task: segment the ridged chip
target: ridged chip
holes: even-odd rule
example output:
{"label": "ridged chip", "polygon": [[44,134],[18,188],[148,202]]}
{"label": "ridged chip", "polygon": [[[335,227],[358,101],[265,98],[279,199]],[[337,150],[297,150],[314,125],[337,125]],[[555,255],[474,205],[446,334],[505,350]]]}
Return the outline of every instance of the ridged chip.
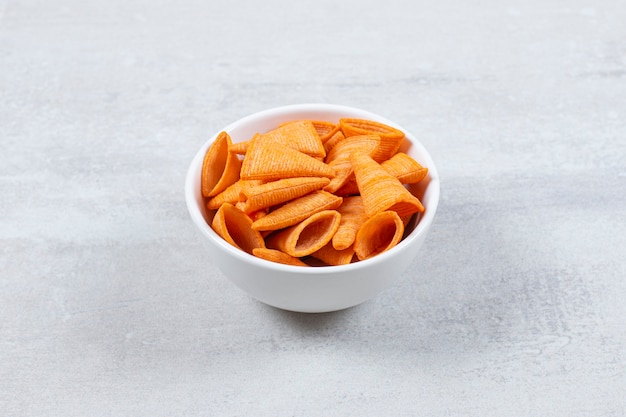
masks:
{"label": "ridged chip", "polygon": [[382,211],[391,210],[398,212],[398,215],[404,216],[424,211],[422,203],[401,184],[399,180],[387,172],[375,161],[363,152],[357,152],[352,156],[351,160],[360,194],[362,196],[365,213],[370,217]]}
{"label": "ridged chip", "polygon": [[329,242],[339,226],[340,218],[340,214],[335,210],[325,210],[309,216],[299,223],[295,225],[279,231],[267,237],[266,242],[267,247],[280,250],[294,257],[302,257],[307,256],[319,250]]}
{"label": "ridged chip", "polygon": [[354,245],[355,252],[359,260],[365,260],[391,249],[399,243],[404,233],[404,225],[402,220],[395,211],[383,211],[367,219],[359,229],[357,233]]}

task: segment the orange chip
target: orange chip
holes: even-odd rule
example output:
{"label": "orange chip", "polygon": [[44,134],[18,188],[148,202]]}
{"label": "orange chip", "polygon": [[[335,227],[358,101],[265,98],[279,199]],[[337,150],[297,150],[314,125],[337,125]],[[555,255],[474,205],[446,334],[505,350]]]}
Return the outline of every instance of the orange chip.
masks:
{"label": "orange chip", "polygon": [[332,178],[334,175],[332,168],[322,161],[292,148],[281,144],[274,140],[258,139],[253,141],[247,151],[241,167],[241,179],[257,179],[270,181],[294,177],[323,177]]}
{"label": "orange chip", "polygon": [[260,184],[263,182],[259,180],[243,180],[241,179],[236,182],[228,187],[223,191],[212,198],[207,202],[207,208],[210,210],[218,209],[222,204],[227,203],[235,204],[241,200],[241,193],[248,187]]}
{"label": "orange chip", "polygon": [[404,133],[397,129],[382,123],[370,120],[354,118],[341,118],[339,123],[346,137],[358,135],[364,135],[375,134],[382,137],[397,138],[404,138]]}
{"label": "orange chip", "polygon": [[404,225],[399,215],[394,211],[384,211],[376,214],[365,221],[358,231],[355,239],[354,248],[356,254],[359,260],[362,260],[370,258],[386,251],[397,245],[400,241],[404,233]]}
{"label": "orange chip", "polygon": [[[415,183],[420,181],[428,174],[428,169],[419,164],[409,156],[401,152],[399,152],[389,159],[381,163],[381,167],[389,173],[397,178],[401,183],[406,184]],[[323,189],[342,197],[360,194],[358,188],[354,175],[346,177],[344,173],[335,168],[336,174],[329,185]],[[335,167],[335,161],[333,161],[329,166]],[[340,184],[340,188],[335,189],[337,184]]]}
{"label": "orange chip", "polygon": [[232,143],[229,147],[229,152],[234,153],[240,155],[245,155],[245,152],[246,154],[248,148],[254,139],[254,136],[253,138],[247,141],[240,142],[236,143]]}
{"label": "orange chip", "polygon": [[255,221],[251,226],[256,230],[262,231],[282,229],[299,223],[308,217],[321,211],[335,209],[341,205],[342,198],[321,190],[318,190],[290,201],[261,218]]}
{"label": "orange chip", "polygon": [[376,135],[360,135],[346,138],[335,145],[329,152],[326,158],[326,163],[330,163],[335,160],[349,160],[351,155],[355,152],[360,151],[372,155],[380,144],[380,137]]}
{"label": "orange chip", "polygon": [[259,258],[274,262],[280,263],[288,265],[299,266],[303,266],[308,267],[309,265],[305,263],[298,258],[294,257],[283,252],[278,250],[266,248],[254,248],[253,251],[253,255]]}
{"label": "orange chip", "polygon": [[268,214],[268,210],[266,209],[262,209],[258,210],[248,214],[248,215],[253,221],[253,222],[267,215]]}
{"label": "orange chip", "polygon": [[241,164],[241,162],[235,154],[229,152],[228,149],[232,142],[230,136],[225,132],[221,132],[207,150],[203,162],[201,178],[201,190],[204,197],[211,197],[219,193],[238,180]]}
{"label": "orange chip", "polygon": [[340,123],[341,129],[346,137],[361,135],[368,135],[375,134],[381,137],[380,149],[377,151],[381,158],[373,158],[378,162],[388,159],[397,152],[400,147],[405,136],[404,132],[382,123],[368,120],[352,118],[341,118]]}
{"label": "orange chip", "polygon": [[265,247],[265,243],[263,238],[259,232],[251,229],[252,220],[244,213],[231,204],[225,202],[217,211],[213,219],[211,226],[222,238],[232,245],[251,254],[254,248]]}
{"label": "orange chip", "polygon": [[[235,203],[234,206],[238,209],[245,212],[244,210],[245,206],[245,201],[239,201]],[[251,218],[252,220],[252,218],[249,213],[245,213]]]}
{"label": "orange chip", "polygon": [[292,148],[311,156],[323,158],[326,155],[323,144],[312,122],[308,120],[300,120],[282,124],[279,127],[261,135],[262,140],[269,139],[274,140],[284,145]]}
{"label": "orange chip", "polygon": [[365,213],[370,217],[380,212],[387,210],[392,210],[398,212],[398,215],[403,216],[424,211],[424,208],[418,198],[413,195],[401,184],[399,180],[387,172],[376,162],[370,157],[362,152],[357,152],[352,156],[351,160],[360,194],[363,198],[363,202]]}
{"label": "orange chip", "polygon": [[414,216],[412,215],[408,215],[406,216],[402,216],[401,219],[405,228],[407,227],[407,226]]}
{"label": "orange chip", "polygon": [[398,152],[391,158],[381,163],[382,168],[395,177],[403,184],[407,184],[420,182],[428,173],[428,169],[424,167],[407,154],[402,152]]}
{"label": "orange chip", "polygon": [[331,138],[334,134],[340,130],[340,125],[330,122],[326,121],[310,120],[319,136],[322,143],[324,143]]}
{"label": "orange chip", "polygon": [[320,249],[312,253],[311,256],[322,261],[328,265],[345,265],[351,263],[351,262],[355,254],[355,250],[351,247],[341,250],[336,250],[330,242]]}
{"label": "orange chip", "polygon": [[327,154],[340,142],[345,139],[345,136],[341,130],[339,130],[333,134],[330,138],[323,142],[324,143],[324,147]]}
{"label": "orange chip", "polygon": [[269,248],[277,249],[295,257],[301,257],[309,255],[325,246],[331,239],[339,226],[340,218],[340,214],[335,210],[325,210],[316,213],[308,217],[299,223],[270,235],[266,239],[266,243]]}
{"label": "orange chip", "polygon": [[330,180],[324,177],[294,177],[265,183],[261,185],[250,187],[243,191],[246,200],[244,212],[248,213],[277,205],[307,194],[311,192],[322,188],[329,184]]}
{"label": "orange chip", "polygon": [[340,225],[332,240],[332,246],[338,250],[343,250],[352,246],[354,242],[357,232],[361,226],[367,219],[363,205],[363,201],[361,196],[352,196],[344,198],[342,204],[336,209],[341,215]]}
{"label": "orange chip", "polygon": [[332,161],[329,165],[335,171],[335,176],[330,180],[329,184],[324,187],[324,190],[329,192],[334,193],[339,189],[345,185],[349,180],[354,178],[354,174],[353,172],[352,165],[349,159],[341,159]]}
{"label": "orange chip", "polygon": [[354,196],[359,194],[359,189],[353,174],[345,183],[341,188],[333,193],[341,197]]}

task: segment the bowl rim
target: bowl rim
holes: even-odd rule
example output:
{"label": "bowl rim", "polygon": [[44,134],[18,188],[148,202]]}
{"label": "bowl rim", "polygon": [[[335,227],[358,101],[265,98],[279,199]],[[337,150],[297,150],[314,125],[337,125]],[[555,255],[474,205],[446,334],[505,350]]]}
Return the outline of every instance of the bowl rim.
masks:
{"label": "bowl rim", "polygon": [[[360,108],[336,104],[309,103],[280,106],[267,109],[247,115],[229,124],[214,134],[207,140],[203,144],[194,156],[188,168],[185,180],[185,200],[190,215],[194,223],[208,240],[241,262],[248,263],[260,268],[290,273],[305,276],[314,275],[318,277],[331,276],[340,272],[357,271],[385,261],[409,246],[423,234],[427,232],[434,219],[440,199],[440,178],[435,164],[430,153],[424,146],[410,131],[385,117]],[[346,265],[313,267],[307,267],[287,265],[258,258],[229,244],[213,230],[205,219],[201,209],[197,203],[195,184],[197,184],[198,166],[211,143],[215,140],[220,132],[224,131],[229,132],[240,126],[252,123],[260,119],[297,112],[327,112],[352,114],[356,113],[361,114],[360,118],[368,118],[387,124],[404,132],[411,145],[420,148],[421,158],[420,163],[428,167],[429,183],[426,190],[430,195],[427,210],[421,214],[418,223],[412,231],[397,244],[394,248],[368,259]]]}

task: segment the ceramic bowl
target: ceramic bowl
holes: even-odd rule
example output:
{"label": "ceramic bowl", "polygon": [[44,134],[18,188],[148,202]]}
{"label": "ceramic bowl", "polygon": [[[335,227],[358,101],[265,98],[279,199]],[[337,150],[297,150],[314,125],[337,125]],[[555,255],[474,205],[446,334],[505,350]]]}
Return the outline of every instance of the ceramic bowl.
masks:
{"label": "ceramic bowl", "polygon": [[[302,104],[269,109],[243,118],[221,129],[229,134],[234,143],[250,139],[256,132],[263,133],[286,121],[302,119],[321,120],[336,122],[343,117],[370,119],[392,126],[403,131],[407,137],[401,149],[430,170],[428,176],[418,184],[409,187],[410,191],[420,199],[426,209],[413,224],[406,237],[395,247],[388,251],[366,260],[342,266],[302,267],[285,265],[260,259],[232,246],[215,233],[209,225],[213,215],[206,210],[200,190],[200,175],[204,154],[219,132],[215,133],[198,151],[188,169],[185,187],[186,203],[192,220],[201,234],[209,256],[206,261],[218,267],[224,275],[246,293],[264,303],[282,309],[301,312],[328,312],[352,307],[372,298],[395,283],[418,254],[432,225],[437,209],[440,193],[440,185],[437,170],[429,153],[410,131],[388,119],[361,109],[339,105],[323,104]],[[419,262],[413,266],[419,269]]]}

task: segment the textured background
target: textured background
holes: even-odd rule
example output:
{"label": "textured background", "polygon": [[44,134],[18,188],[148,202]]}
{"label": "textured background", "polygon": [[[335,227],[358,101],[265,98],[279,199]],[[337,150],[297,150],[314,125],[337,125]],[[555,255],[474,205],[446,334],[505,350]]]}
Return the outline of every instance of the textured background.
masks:
{"label": "textured background", "polygon": [[[626,416],[626,6],[622,0],[523,1],[290,1],[0,0],[0,413],[4,416],[276,416],[280,415],[509,416]],[[393,119],[416,134],[433,154],[442,178],[442,199],[435,223],[422,252],[394,288],[353,309],[321,315],[305,315],[276,310],[249,298],[212,267],[184,206],[183,181],[189,161],[210,135],[238,118],[269,107],[302,102],[328,102],[360,107]]]}

